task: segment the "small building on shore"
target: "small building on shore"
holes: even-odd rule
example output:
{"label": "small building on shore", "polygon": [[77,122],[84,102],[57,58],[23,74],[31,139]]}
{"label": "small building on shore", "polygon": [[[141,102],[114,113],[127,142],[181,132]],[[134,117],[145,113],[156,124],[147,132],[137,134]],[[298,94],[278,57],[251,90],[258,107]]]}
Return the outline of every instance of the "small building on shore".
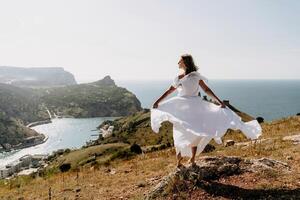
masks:
{"label": "small building on shore", "polygon": [[6,178],[11,175],[10,170],[10,169],[5,168],[7,167],[4,167],[0,168],[0,179],[2,179]]}
{"label": "small building on shore", "polygon": [[41,162],[48,156],[46,155],[26,155],[14,161],[5,166],[1,167],[0,168],[0,179],[3,179],[13,175],[25,169],[32,168],[30,167],[37,168],[42,166],[42,164]]}

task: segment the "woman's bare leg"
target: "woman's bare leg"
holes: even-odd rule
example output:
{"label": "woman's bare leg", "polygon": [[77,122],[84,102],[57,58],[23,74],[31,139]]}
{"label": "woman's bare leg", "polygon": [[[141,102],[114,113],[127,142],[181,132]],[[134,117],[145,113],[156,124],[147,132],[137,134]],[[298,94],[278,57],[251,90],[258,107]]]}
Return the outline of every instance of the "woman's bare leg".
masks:
{"label": "woman's bare leg", "polygon": [[182,165],[181,162],[183,158],[182,159],[181,153],[180,151],[177,155],[177,167],[181,166]]}
{"label": "woman's bare leg", "polygon": [[192,165],[195,164],[195,157],[197,150],[197,146],[195,146],[191,148],[192,152],[192,156],[189,161]]}

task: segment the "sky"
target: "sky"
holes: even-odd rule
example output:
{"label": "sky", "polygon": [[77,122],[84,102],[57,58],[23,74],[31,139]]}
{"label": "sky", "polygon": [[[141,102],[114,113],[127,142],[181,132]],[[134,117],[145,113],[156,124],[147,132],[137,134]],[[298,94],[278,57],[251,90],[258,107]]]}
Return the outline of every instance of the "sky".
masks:
{"label": "sky", "polygon": [[300,1],[296,0],[162,0],[109,0],[105,1],[99,0],[12,0],[8,1],[0,0],[0,66],[37,67],[61,67],[74,74],[77,82],[87,82],[101,79],[108,74],[115,80],[172,80],[179,72],[177,63],[181,55],[187,53],[193,55],[195,62],[199,68],[199,72],[209,79],[300,79]]}

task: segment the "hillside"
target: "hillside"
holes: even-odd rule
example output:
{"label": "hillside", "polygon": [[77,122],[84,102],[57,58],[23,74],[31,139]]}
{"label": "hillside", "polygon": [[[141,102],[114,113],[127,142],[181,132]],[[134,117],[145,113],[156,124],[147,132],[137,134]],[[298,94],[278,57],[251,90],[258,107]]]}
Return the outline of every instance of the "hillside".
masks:
{"label": "hillside", "polygon": [[22,88],[11,85],[5,84],[0,83],[0,111],[5,113],[8,117],[16,118],[22,120],[24,124],[35,121],[48,119],[49,117],[44,107],[43,108],[39,99],[32,89],[26,88]]}
{"label": "hillside", "polygon": [[[228,131],[223,139],[226,140],[233,139],[235,143],[227,146],[210,143],[212,147],[197,158],[198,167],[178,170],[176,166],[175,150],[172,146],[162,145],[170,140],[172,125],[164,122],[159,134],[153,133],[148,125],[149,121],[147,110],[127,117],[116,119],[115,124],[123,125],[117,127],[111,139],[98,139],[103,144],[92,146],[77,150],[56,155],[49,159],[49,167],[39,174],[38,178],[28,177],[19,177],[9,181],[0,181],[0,199],[16,199],[21,197],[25,199],[48,198],[50,190],[52,199],[72,199],[76,198],[89,199],[143,199],[147,197],[153,197],[158,194],[157,199],[233,199],[237,198],[274,199],[295,199],[300,193],[300,151],[299,147],[300,141],[300,115],[262,123],[263,133],[261,138],[255,142],[250,142],[238,131]],[[62,174],[59,170],[60,165],[71,163],[71,170]],[[144,153],[140,154],[132,146],[133,142],[141,145]],[[207,172],[214,174],[201,178]],[[293,136],[298,135],[298,140]]]}
{"label": "hillside", "polygon": [[125,116],[141,110],[141,104],[135,95],[126,89],[121,87],[118,87],[110,77],[111,76],[107,76],[98,81],[90,83],[59,87],[33,89],[29,88],[22,88],[6,84],[0,84],[0,111],[5,112],[7,116],[21,119],[26,124],[30,122],[48,119],[49,117],[47,110],[48,108],[53,116],[54,113],[61,116],[74,117],[91,117],[114,116]]}
{"label": "hillside", "polygon": [[[39,100],[32,90],[28,88],[20,88],[12,85],[4,84],[0,83],[0,147],[0,151],[4,150],[8,150],[20,148],[31,145],[38,141],[42,141],[44,139],[44,135],[39,134],[35,131],[25,126],[27,124],[34,121],[45,120],[50,119],[45,109],[41,104]],[[36,139],[33,138],[34,135]]]}
{"label": "hillside", "polygon": [[41,68],[43,67],[29,68],[16,67],[6,66],[0,66],[0,83],[4,83],[24,87],[51,87],[56,86],[73,85],[77,84],[75,79],[73,75],[60,67],[47,67]]}
{"label": "hillside", "polygon": [[98,81],[90,83],[61,87],[49,88],[45,90],[41,89],[37,90],[40,96],[40,100],[51,112],[61,116],[86,117],[93,117],[116,116],[126,116],[141,110],[141,104],[135,95],[126,89],[121,87],[118,87],[111,78],[110,76],[107,76],[102,79]]}
{"label": "hillside", "polygon": [[42,140],[44,139],[44,136],[39,134],[35,131],[23,125],[22,122],[10,117],[7,117],[5,113],[4,112],[0,112],[0,151],[5,150],[9,150],[11,146],[16,148],[23,144],[23,145],[27,145],[29,141],[26,141],[26,138],[32,137],[34,136],[39,139]]}

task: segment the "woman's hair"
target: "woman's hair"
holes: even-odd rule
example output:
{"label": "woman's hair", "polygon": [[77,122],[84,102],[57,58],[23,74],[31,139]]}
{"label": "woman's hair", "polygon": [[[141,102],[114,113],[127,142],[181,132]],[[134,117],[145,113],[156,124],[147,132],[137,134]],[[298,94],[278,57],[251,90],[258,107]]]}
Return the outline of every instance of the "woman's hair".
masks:
{"label": "woman's hair", "polygon": [[189,54],[185,54],[181,56],[186,67],[185,75],[186,73],[186,75],[190,73],[190,72],[197,71],[198,69],[198,68],[194,63],[193,57]]}

